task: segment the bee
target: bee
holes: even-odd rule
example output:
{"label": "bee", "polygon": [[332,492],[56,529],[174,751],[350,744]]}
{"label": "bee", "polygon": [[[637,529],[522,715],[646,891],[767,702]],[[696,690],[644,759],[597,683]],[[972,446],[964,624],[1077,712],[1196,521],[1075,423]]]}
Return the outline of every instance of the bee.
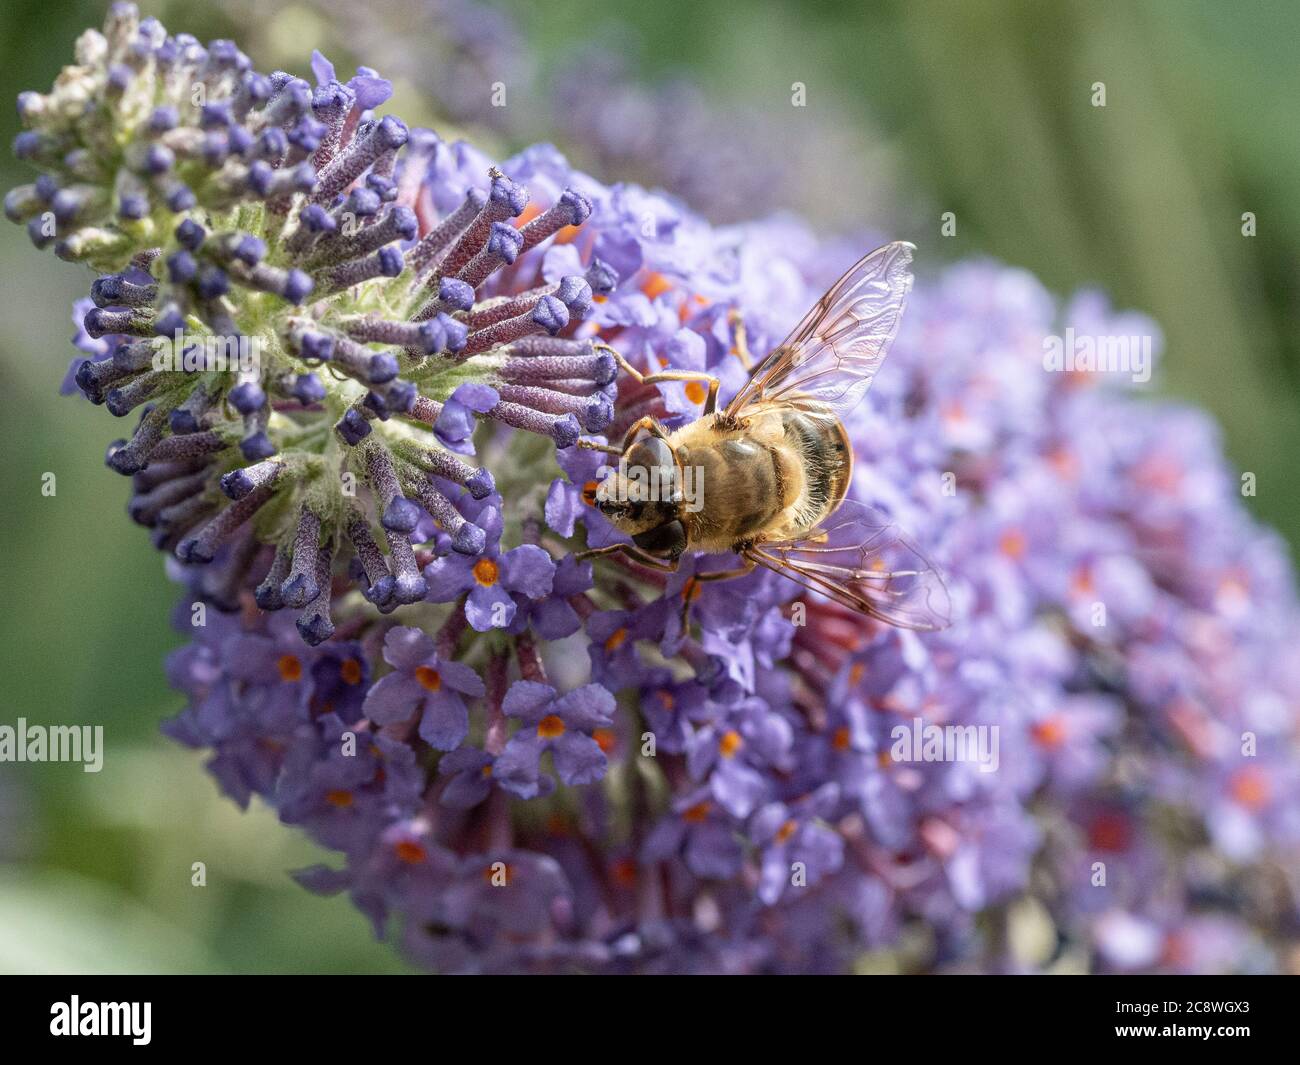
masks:
{"label": "bee", "polygon": [[947,625],[947,593],[937,572],[894,524],[873,508],[847,499],[853,468],[852,448],[842,418],[863,399],[895,336],[913,280],[910,267],[914,245],[896,241],[874,251],[850,268],[753,372],[748,382],[720,412],[717,408],[720,379],[694,370],[643,374],[610,347],[621,368],[641,383],[694,380],[708,385],[702,417],[671,431],[648,416],[631,425],[620,448],[583,439],[580,445],[619,456],[619,463],[595,489],[594,504],[630,540],[583,552],[581,557],[620,554],[651,568],[675,571],[685,552],[734,553],[740,560],[738,567],[695,574],[696,581],[724,580],[765,567],[866,616],[897,626],[926,631]]}

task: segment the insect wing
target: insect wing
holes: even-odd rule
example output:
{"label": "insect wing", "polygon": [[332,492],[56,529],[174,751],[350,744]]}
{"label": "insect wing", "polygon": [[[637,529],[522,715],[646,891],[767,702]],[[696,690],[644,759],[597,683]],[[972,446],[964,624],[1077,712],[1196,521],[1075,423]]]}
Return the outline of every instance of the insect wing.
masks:
{"label": "insect wing", "polygon": [[756,544],[745,553],[751,560],[849,608],[894,626],[921,631],[936,631],[949,625],[950,603],[947,589],[935,568],[891,520],[869,506],[847,500],[819,528],[800,540]]}
{"label": "insect wing", "polygon": [[810,311],[781,346],[774,350],[727,406],[727,415],[739,415],[747,406],[766,401],[822,405],[841,417],[860,402],[886,355],[897,331],[913,279],[910,267],[914,245],[896,241],[875,250],[846,272]]}

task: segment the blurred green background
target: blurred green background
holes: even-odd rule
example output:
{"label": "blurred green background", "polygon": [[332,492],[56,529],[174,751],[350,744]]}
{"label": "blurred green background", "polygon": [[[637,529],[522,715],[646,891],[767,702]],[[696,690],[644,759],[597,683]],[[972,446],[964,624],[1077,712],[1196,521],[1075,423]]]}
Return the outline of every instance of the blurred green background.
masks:
{"label": "blurred green background", "polygon": [[[610,30],[632,31],[639,75],[649,86],[686,72],[718,110],[788,108],[791,82],[806,82],[810,114],[850,128],[888,159],[897,198],[891,232],[918,241],[931,260],[987,253],[1031,270],[1058,293],[1099,284],[1119,306],[1151,313],[1167,337],[1159,391],[1196,402],[1219,417],[1233,464],[1259,478],[1255,513],[1298,543],[1300,493],[1293,467],[1300,445],[1300,299],[1293,281],[1300,255],[1298,5],[1179,2],[797,3],[781,0],[738,6],[728,0],[658,0],[653,4],[506,4],[545,72]],[[0,425],[4,430],[0,539],[9,608],[0,613],[4,678],[2,722],[104,724],[108,755],[98,776],[72,765],[0,766],[0,971],[404,971],[345,900],[310,897],[285,872],[325,857],[259,806],[244,815],[218,795],[198,756],[162,739],[156,725],[179,706],[162,676],[161,657],[178,642],[167,624],[173,594],[145,534],[124,518],[127,482],[103,468],[102,450],[120,429],[104,411],[56,393],[71,351],[70,306],[91,280],[78,269],[33,251],[20,227],[0,226],[4,284],[0,336]],[[235,38],[260,63],[305,73],[311,47],[321,45],[346,70],[348,31],[310,2],[196,3],[141,3],[176,31]],[[103,3],[9,0],[0,13],[0,98],[50,86],[82,28],[101,24]],[[394,108],[413,120],[433,121],[437,107],[405,84]],[[30,177],[5,155],[0,160],[5,189]],[[394,44],[420,58],[424,25]],[[938,240],[939,214],[957,213],[957,236]],[[208,886],[189,886],[193,861],[207,863]],[[1242,237],[1241,215],[1255,213],[1259,235]],[[1107,107],[1089,104],[1096,81],[1106,84]],[[503,148],[516,147],[519,131],[487,139]],[[57,474],[57,495],[40,493],[45,472]],[[12,108],[4,109],[5,143],[17,130]],[[873,174],[846,174],[866,187]]]}

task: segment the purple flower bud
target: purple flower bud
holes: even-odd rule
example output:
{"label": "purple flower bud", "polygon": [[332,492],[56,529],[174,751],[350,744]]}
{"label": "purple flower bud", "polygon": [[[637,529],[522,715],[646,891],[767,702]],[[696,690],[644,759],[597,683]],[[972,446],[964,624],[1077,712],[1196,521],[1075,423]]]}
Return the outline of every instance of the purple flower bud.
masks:
{"label": "purple flower bud", "polygon": [[259,462],[276,454],[277,449],[266,432],[260,429],[241,440],[239,449],[248,462]]}
{"label": "purple flower bud", "polygon": [[150,114],[148,125],[151,132],[158,134],[166,132],[176,127],[179,123],[179,116],[176,108],[170,105],[161,105],[154,108]]}
{"label": "purple flower bud", "polygon": [[335,340],[332,335],[323,333],[305,332],[299,337],[299,348],[301,356],[306,359],[324,361],[328,361],[333,355]]}
{"label": "purple flower bud", "polygon": [[463,323],[441,313],[436,318],[443,331],[444,335],[444,350],[453,353],[459,352],[465,348],[468,337],[468,327]]}
{"label": "purple flower bud", "polygon": [[581,425],[573,414],[565,414],[555,420],[551,427],[551,436],[555,441],[557,448],[563,449],[572,446],[578,439],[581,434]]}
{"label": "purple flower bud", "polygon": [[388,277],[397,277],[402,273],[404,266],[404,259],[401,250],[395,246],[389,245],[379,249],[377,253],[381,275]]}
{"label": "purple flower bud", "polygon": [[191,189],[183,184],[177,183],[167,193],[166,200],[167,208],[176,214],[193,208],[197,202],[197,198]]}
{"label": "purple flower bud", "polygon": [[570,213],[566,224],[576,226],[582,225],[590,216],[592,211],[592,203],[588,198],[572,188],[566,188],[557,201],[557,206],[562,207]]}
{"label": "purple flower bud", "polygon": [[277,127],[272,127],[263,131],[258,137],[254,145],[255,153],[258,161],[278,161],[284,157],[289,148],[289,141],[285,131]]}
{"label": "purple flower bud", "polygon": [[518,230],[508,224],[500,222],[493,222],[491,228],[486,247],[487,252],[507,264],[512,264],[521,250],[523,239]]}
{"label": "purple flower bud", "polygon": [[443,277],[439,283],[438,299],[453,311],[466,311],[473,305],[475,296],[473,287],[458,278],[450,277]]}
{"label": "purple flower bud", "polygon": [[487,537],[485,531],[472,523],[466,522],[453,535],[451,543],[452,549],[459,554],[473,556],[481,554],[486,549]]}
{"label": "purple flower bud", "polygon": [[397,358],[392,353],[382,352],[371,356],[368,366],[368,377],[369,383],[377,385],[390,381],[397,377],[400,370]]}
{"label": "purple flower bud", "polygon": [[352,190],[348,197],[343,210],[359,217],[369,217],[375,215],[381,207],[381,201],[378,193],[369,188],[360,187]]}
{"label": "purple flower bud", "polygon": [[350,446],[354,446],[372,432],[372,428],[369,422],[361,412],[354,408],[350,408],[337,425],[336,428],[343,440]]}
{"label": "purple flower bud", "polygon": [[311,232],[332,232],[336,230],[338,225],[335,219],[321,206],[313,204],[306,207],[299,216],[300,223]]}
{"label": "purple flower bud", "polygon": [[366,186],[377,194],[382,202],[390,202],[396,198],[398,193],[397,183],[391,178],[371,172],[366,178]]}
{"label": "purple flower bud", "polygon": [[412,382],[399,380],[393,382],[388,388],[385,395],[385,402],[389,411],[393,413],[409,413],[414,407],[419,397],[419,391]]}
{"label": "purple flower bud", "polygon": [[232,125],[232,118],[228,101],[224,100],[205,104],[200,108],[199,127],[204,130],[225,129]]}
{"label": "purple flower bud", "polygon": [[282,294],[287,301],[294,304],[300,304],[311,294],[314,288],[314,282],[308,274],[301,270],[294,268],[287,272]]}
{"label": "purple flower bud", "polygon": [[206,230],[199,224],[191,219],[185,219],[175,228],[175,237],[181,245],[191,251],[197,251],[202,245],[206,237]]}
{"label": "purple flower bud", "polygon": [[543,296],[539,300],[531,315],[531,320],[551,335],[555,335],[569,324],[569,313],[564,303],[552,296]]}
{"label": "purple flower bud", "polygon": [[196,290],[201,298],[206,300],[215,299],[227,293],[230,287],[229,278],[225,271],[214,265],[202,267],[196,281]]}
{"label": "purple flower bud", "polygon": [[292,128],[287,135],[288,142],[305,153],[313,153],[328,134],[328,127],[314,118],[304,115]]}
{"label": "purple flower bud", "polygon": [[265,406],[266,402],[266,394],[257,383],[246,381],[235,386],[229,393],[229,402],[233,408],[243,414],[251,414]]}
{"label": "purple flower bud", "polygon": [[395,496],[384,510],[381,521],[385,528],[396,532],[409,533],[414,531],[421,517],[421,510],[416,504],[402,496]]}
{"label": "purple flower bud", "polygon": [[324,385],[315,373],[305,373],[296,376],[292,387],[293,395],[303,404],[310,405],[322,402],[326,398],[327,392]]}
{"label": "purple flower bud", "polygon": [[182,249],[169,256],[166,261],[169,280],[175,284],[183,284],[189,282],[196,275],[198,268],[195,258],[189,251]]}
{"label": "purple flower bud", "polygon": [[234,126],[226,132],[228,149],[232,155],[246,157],[256,141],[251,132],[242,126]]}
{"label": "purple flower bud", "polygon": [[149,212],[149,202],[145,195],[129,194],[121,197],[118,206],[119,217],[128,220],[138,220],[147,216]]}
{"label": "purple flower bud", "polygon": [[168,303],[162,308],[154,324],[154,335],[172,338],[176,333],[184,331],[186,323],[184,315],[179,306],[173,303]]}
{"label": "purple flower bud", "polygon": [[566,307],[569,317],[574,320],[581,320],[589,314],[593,306],[592,297],[592,290],[589,284],[584,278],[576,276],[568,276],[561,279],[554,296]]}
{"label": "purple flower bud", "polygon": [[255,265],[265,257],[267,250],[266,242],[249,234],[241,234],[232,249],[233,257],[249,265]]}
{"label": "purple flower bud", "polygon": [[616,287],[619,281],[618,272],[611,266],[599,258],[593,258],[584,276],[590,286],[592,293],[597,296],[608,296]]}
{"label": "purple flower bud", "polygon": [[522,213],[528,204],[529,196],[526,188],[513,182],[502,174],[492,179],[489,195],[490,201],[499,206],[505,217],[515,217]]}
{"label": "purple flower bud", "polygon": [[401,240],[407,241],[414,239],[418,232],[418,219],[414,211],[404,206],[398,206],[392,209],[391,217],[391,224]]}
{"label": "purple flower bud", "polygon": [[172,169],[176,160],[173,152],[165,146],[160,144],[153,144],[147,149],[144,160],[144,170],[149,174],[157,176],[165,173]]}

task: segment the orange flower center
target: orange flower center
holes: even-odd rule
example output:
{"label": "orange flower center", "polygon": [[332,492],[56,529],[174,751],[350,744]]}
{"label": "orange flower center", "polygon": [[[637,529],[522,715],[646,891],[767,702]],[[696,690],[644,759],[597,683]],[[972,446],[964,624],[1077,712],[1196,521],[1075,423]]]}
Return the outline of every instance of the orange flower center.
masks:
{"label": "orange flower center", "polygon": [[346,790],[330,790],[325,797],[327,802],[331,805],[337,808],[344,809],[350,807],[353,803],[353,796],[351,792]]}
{"label": "orange flower center", "polygon": [[841,752],[849,749],[851,742],[851,736],[850,729],[846,726],[841,726],[834,731],[832,739],[832,745],[834,749]]}
{"label": "orange flower center", "polygon": [[690,823],[702,823],[707,817],[710,810],[710,803],[706,800],[689,807],[682,814],[684,820]]}
{"label": "orange flower center", "polygon": [[612,871],[615,882],[625,888],[635,887],[637,880],[637,865],[633,859],[625,857],[613,863]]}
{"label": "orange flower center", "polygon": [[298,657],[292,654],[284,654],[278,659],[277,666],[282,680],[286,682],[297,682],[302,676],[302,665]]}
{"label": "orange flower center", "polygon": [[1033,737],[1041,746],[1051,749],[1059,748],[1065,741],[1067,737],[1067,730],[1063,719],[1058,715],[1036,722],[1031,730]]}
{"label": "orange flower center", "polygon": [[415,676],[421,687],[431,692],[438,692],[442,685],[441,677],[437,670],[427,666],[419,666],[415,671]]}
{"label": "orange flower center", "polygon": [[475,579],[480,586],[491,587],[497,582],[499,569],[496,562],[487,558],[483,558],[475,563],[472,571]]}
{"label": "orange flower center", "polygon": [[693,380],[687,383],[685,387],[685,393],[688,400],[694,404],[703,404],[707,394],[706,386],[700,381]]}
{"label": "orange flower center", "polygon": [[733,757],[743,744],[743,740],[740,734],[734,730],[730,730],[724,733],[719,742],[719,750],[723,757],[728,758]]}
{"label": "orange flower center", "polygon": [[794,833],[797,828],[797,823],[791,819],[783,823],[775,836],[775,840],[778,844],[786,842]]}
{"label": "orange flower center", "polygon": [[865,663],[858,662],[853,664],[850,669],[849,678],[851,685],[855,686],[861,683],[865,675]]}
{"label": "orange flower center", "polygon": [[1267,805],[1271,797],[1271,790],[1267,774],[1261,768],[1252,766],[1241,769],[1232,776],[1229,787],[1232,798],[1241,805],[1253,810],[1259,810]]}
{"label": "orange flower center", "polygon": [[558,715],[550,714],[542,718],[537,727],[538,737],[545,739],[554,739],[564,735],[566,727],[563,721]]}
{"label": "orange flower center", "polygon": [[659,296],[671,290],[673,286],[671,281],[661,273],[651,271],[641,285],[641,290],[649,299],[653,300]]}
{"label": "orange flower center", "polygon": [[1023,533],[1017,529],[1009,529],[1003,532],[999,540],[999,548],[1008,558],[1019,559],[1024,555],[1027,545],[1026,539]]}
{"label": "orange flower center", "polygon": [[424,847],[414,841],[408,840],[401,840],[394,846],[394,851],[398,859],[407,864],[415,865],[424,862],[428,856]]}
{"label": "orange flower center", "polygon": [[1094,590],[1094,583],[1090,568],[1086,565],[1081,565],[1075,569],[1071,579],[1070,586],[1072,593],[1081,598],[1092,595]]}
{"label": "orange flower center", "polygon": [[1110,852],[1119,852],[1127,849],[1131,835],[1129,822],[1123,815],[1115,813],[1101,813],[1095,817],[1089,826],[1088,835],[1089,843],[1099,850]]}
{"label": "orange flower center", "polygon": [[351,686],[358,684],[362,678],[362,667],[358,660],[350,658],[343,661],[340,665],[340,676],[343,682]]}
{"label": "orange flower center", "polygon": [[616,737],[614,731],[607,729],[597,729],[592,733],[592,737],[604,753],[609,754],[615,749],[616,743]]}
{"label": "orange flower center", "polygon": [[1078,463],[1074,455],[1063,447],[1057,447],[1047,454],[1047,460],[1058,474],[1065,479],[1072,480],[1078,475]]}
{"label": "orange flower center", "polygon": [[627,637],[628,633],[626,628],[620,627],[611,634],[606,640],[604,644],[605,651],[611,653],[617,650],[623,644]]}
{"label": "orange flower center", "polygon": [[584,503],[590,506],[594,506],[596,502],[596,495],[599,485],[595,480],[590,480],[585,482],[582,488],[582,496]]}

